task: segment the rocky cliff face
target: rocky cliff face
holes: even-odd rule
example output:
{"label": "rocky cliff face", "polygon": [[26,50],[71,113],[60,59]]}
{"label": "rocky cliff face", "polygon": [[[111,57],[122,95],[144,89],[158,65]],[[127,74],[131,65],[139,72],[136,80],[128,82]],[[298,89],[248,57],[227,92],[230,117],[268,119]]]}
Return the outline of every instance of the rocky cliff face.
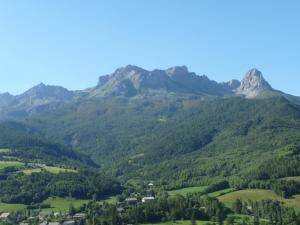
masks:
{"label": "rocky cliff face", "polygon": [[248,71],[245,76],[241,82],[240,86],[236,89],[236,94],[245,96],[248,98],[254,98],[258,96],[261,92],[268,90],[273,90],[269,83],[265,80],[262,74],[259,70],[255,69],[252,69]]}
{"label": "rocky cliff face", "polygon": [[22,117],[30,115],[34,113],[42,112],[44,111],[56,109],[64,106],[67,102],[72,102],[77,94],[62,87],[56,86],[52,86],[41,83],[41,84],[35,86],[22,94],[15,96],[11,95],[7,93],[0,95],[0,115],[4,113],[6,115],[3,117]]}
{"label": "rocky cliff face", "polygon": [[92,96],[121,96],[132,97],[138,95],[143,95],[157,93],[186,93],[202,95],[206,95],[221,96],[234,94],[233,90],[237,83],[218,83],[209,79],[208,77],[204,75],[200,76],[192,72],[189,72],[187,66],[178,66],[163,70],[158,70],[148,71],[136,66],[129,65],[118,69],[113,73],[109,75],[102,76],[99,78],[99,82],[96,88],[91,93]]}

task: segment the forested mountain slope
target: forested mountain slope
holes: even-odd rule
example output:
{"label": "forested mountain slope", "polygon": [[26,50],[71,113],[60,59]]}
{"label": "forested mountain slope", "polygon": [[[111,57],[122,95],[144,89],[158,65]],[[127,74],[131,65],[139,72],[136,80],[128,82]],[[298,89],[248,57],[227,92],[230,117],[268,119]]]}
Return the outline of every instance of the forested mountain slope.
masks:
{"label": "forested mountain slope", "polygon": [[[29,99],[43,99],[47,106],[48,98],[61,103],[60,107],[39,111],[18,120],[27,129],[21,132],[46,140],[51,140],[62,144],[52,146],[46,153],[52,155],[68,155],[81,158],[73,152],[88,155],[107,171],[125,180],[131,179],[152,180],[174,187],[178,186],[212,182],[214,180],[225,179],[233,183],[247,183],[247,177],[258,179],[264,177],[257,172],[264,164],[268,165],[273,160],[285,161],[289,158],[298,162],[299,130],[300,124],[299,98],[274,90],[257,69],[250,69],[240,83],[234,80],[230,82],[218,83],[207,78],[188,71],[186,67],[173,67],[166,70],[158,70],[148,71],[138,67],[129,65],[118,69],[112,74],[100,77],[98,85],[81,92],[70,92],[62,88],[41,85],[26,93],[30,95]],[[281,174],[277,172],[277,176],[299,175],[296,168],[289,170],[285,168],[286,172]],[[264,167],[264,174],[270,174],[270,167]],[[4,103],[11,99],[5,94]],[[39,148],[42,156],[44,147]],[[44,97],[39,96],[40,91]],[[43,146],[48,144],[43,141]]]}
{"label": "forested mountain slope", "polygon": [[88,154],[103,166],[112,169],[116,175],[126,178],[136,178],[150,180],[158,180],[164,183],[174,183],[171,185],[207,182],[208,178],[222,178],[227,177],[232,179],[236,176],[245,176],[269,160],[279,157],[284,157],[295,153],[296,158],[300,139],[300,107],[281,97],[276,97],[264,99],[245,99],[239,97],[208,99],[173,96],[165,99],[148,98],[129,100],[125,98],[96,99],[76,105],[54,113],[31,118],[27,123],[39,130],[43,131],[48,138],[60,139],[77,150]]}
{"label": "forested mountain slope", "polygon": [[59,165],[67,165],[85,167],[93,167],[97,166],[93,161],[83,154],[79,154],[75,152],[70,148],[52,140],[48,140],[44,138],[37,132],[34,129],[17,122],[2,122],[0,125],[0,149],[9,149],[9,152],[5,154],[7,159],[17,159],[26,162],[47,163]]}

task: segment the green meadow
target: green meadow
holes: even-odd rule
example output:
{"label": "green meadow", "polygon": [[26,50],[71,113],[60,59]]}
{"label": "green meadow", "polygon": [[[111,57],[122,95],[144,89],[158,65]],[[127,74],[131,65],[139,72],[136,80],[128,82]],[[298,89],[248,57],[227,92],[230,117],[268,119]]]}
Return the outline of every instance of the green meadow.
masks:
{"label": "green meadow", "polygon": [[238,199],[246,201],[249,200],[255,201],[259,201],[267,199],[276,200],[282,202],[287,206],[295,208],[295,210],[300,212],[300,195],[296,195],[292,197],[294,198],[289,199],[285,199],[277,195],[272,191],[271,190],[253,189],[248,189],[246,190],[242,190],[231,192],[227,194],[226,194],[219,197],[217,198],[226,205],[226,206],[231,207],[234,202]]}
{"label": "green meadow", "polygon": [[175,195],[179,194],[184,196],[188,194],[189,193],[195,193],[204,191],[207,187],[208,186],[200,186],[196,187],[190,187],[181,189],[171,190],[173,191],[168,191],[169,195]]}
{"label": "green meadow", "polygon": [[14,166],[15,167],[20,167],[24,166],[24,163],[23,162],[13,161],[0,161],[0,169],[2,169],[8,167]]}
{"label": "green meadow", "polygon": [[0,149],[0,154],[7,153],[8,153],[12,150],[8,149]]}
{"label": "green meadow", "polygon": [[49,198],[42,203],[50,204],[52,208],[44,209],[44,211],[63,212],[65,212],[69,210],[70,205],[72,205],[76,208],[78,208],[84,204],[88,202],[88,200],[81,200],[70,198],[63,198],[55,197],[51,197]]}
{"label": "green meadow", "polygon": [[63,168],[51,166],[42,165],[44,166],[39,167],[41,168],[26,169],[22,171],[24,174],[29,175],[33,173],[37,173],[43,171],[41,170],[45,170],[51,173],[57,174],[61,172],[77,172],[76,170]]}
{"label": "green meadow", "polygon": [[8,204],[0,202],[0,212],[13,212],[23,209],[27,208],[26,207],[26,205],[20,204]]}

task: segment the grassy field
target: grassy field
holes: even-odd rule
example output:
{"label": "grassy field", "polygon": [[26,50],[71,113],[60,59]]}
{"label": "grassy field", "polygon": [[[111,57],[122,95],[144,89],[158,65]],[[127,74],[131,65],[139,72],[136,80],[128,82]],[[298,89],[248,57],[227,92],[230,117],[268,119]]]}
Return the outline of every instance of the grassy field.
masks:
{"label": "grassy field", "polygon": [[229,193],[218,197],[219,200],[229,207],[231,207],[233,202],[237,199],[258,201],[266,199],[277,200],[284,203],[287,206],[295,208],[296,211],[300,212],[300,195],[297,195],[290,199],[285,199],[277,195],[272,191],[270,190],[253,189],[249,190],[242,190]]}
{"label": "grassy field", "polygon": [[3,153],[7,153],[11,151],[10,149],[0,149],[0,154]]}
{"label": "grassy field", "polygon": [[282,180],[291,180],[295,181],[300,182],[300,176],[293,176],[295,177],[290,177],[282,178]]}
{"label": "grassy field", "polygon": [[0,161],[0,169],[1,169],[12,166],[19,167],[25,166],[24,165],[24,163],[23,162],[13,161]]}
{"label": "grassy field", "polygon": [[26,207],[26,205],[20,204],[11,204],[1,203],[0,201],[0,211],[3,212],[10,212],[19,211],[17,210],[25,209]]}
{"label": "grassy field", "polygon": [[99,203],[104,203],[105,202],[111,204],[119,203],[118,202],[118,200],[116,196],[113,196],[109,197],[105,199],[99,201]]}
{"label": "grassy field", "polygon": [[285,204],[290,207],[292,207],[298,212],[300,212],[300,195],[296,195],[291,199],[284,199]]}
{"label": "grassy field", "polygon": [[[43,203],[51,204],[51,208],[43,209],[43,211],[56,212],[65,212],[69,210],[69,206],[72,204],[73,206],[77,208],[88,202],[88,200],[80,200],[68,198],[64,198],[52,197],[44,201]],[[7,212],[12,212],[26,208],[26,205],[20,204],[12,204],[0,203],[0,211]]]}
{"label": "grassy field", "polygon": [[[43,203],[51,204],[51,208],[45,209],[43,209],[43,211],[56,212],[61,212],[59,211],[65,212],[69,210],[69,208],[70,204],[74,204],[72,205],[77,208],[88,202],[88,200],[81,200],[66,198],[55,198],[51,197],[44,201]],[[20,204],[12,204],[0,203],[0,211],[7,212],[12,212],[26,208],[26,205]]]}
{"label": "grassy field", "polygon": [[[191,221],[187,220],[182,221],[170,222],[157,223],[154,225],[190,225],[191,223]],[[213,222],[205,221],[197,221],[197,225],[205,225],[210,223],[211,225],[212,223]],[[143,224],[146,225],[151,225],[149,224]]]}
{"label": "grassy field", "polygon": [[208,194],[208,196],[213,197],[218,197],[234,191],[236,189],[232,188],[227,188],[229,189],[224,189],[219,191],[213,192]]}
{"label": "grassy field", "polygon": [[88,200],[80,200],[68,198],[64,198],[52,197],[44,201],[44,203],[51,204],[51,208],[46,209],[42,209],[45,211],[49,211],[60,212],[60,211],[65,212],[69,210],[69,206],[72,204],[73,206],[77,208],[88,202]]}
{"label": "grassy field", "polygon": [[266,199],[278,200],[282,200],[282,198],[276,195],[273,191],[269,190],[252,189],[250,190],[242,190],[229,193],[218,197],[219,200],[227,205],[231,206],[231,205],[234,201],[238,199],[245,200],[249,200],[258,201]]}
{"label": "grassy field", "polygon": [[[51,204],[51,208],[47,209],[44,210],[47,211],[52,211],[57,212],[61,211],[64,212],[69,210],[70,203],[71,204],[76,208],[77,208],[88,202],[90,200],[80,200],[69,198],[65,198],[51,197],[44,201],[44,203]],[[117,199],[115,196],[111,196],[113,197],[110,197],[101,201],[99,201],[99,203],[103,203],[104,201],[111,204],[116,203],[117,203]]]}
{"label": "grassy field", "polygon": [[205,186],[200,186],[196,187],[192,187],[180,189],[169,191],[168,190],[169,195],[175,195],[179,194],[184,196],[189,193],[195,193],[203,191],[208,187]]}
{"label": "grassy field", "polygon": [[42,171],[42,169],[44,169],[51,173],[57,174],[61,172],[78,172],[75,170],[62,168],[58,167],[48,166],[45,165],[40,168],[26,169],[22,171],[24,174],[29,175],[33,173],[37,173]]}

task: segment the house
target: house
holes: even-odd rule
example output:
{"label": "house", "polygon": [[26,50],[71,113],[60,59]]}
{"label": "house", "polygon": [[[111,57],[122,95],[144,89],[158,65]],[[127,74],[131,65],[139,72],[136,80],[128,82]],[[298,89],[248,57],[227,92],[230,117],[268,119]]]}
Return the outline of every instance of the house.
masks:
{"label": "house", "polygon": [[50,213],[45,211],[41,211],[43,212],[40,212],[38,216],[40,220],[42,220],[47,217],[50,216]]}
{"label": "house", "polygon": [[76,213],[73,217],[73,219],[77,225],[81,225],[84,224],[84,221],[86,217],[86,214],[84,213]]}
{"label": "house", "polygon": [[9,220],[11,215],[11,214],[7,212],[8,213],[2,213],[0,216],[0,220],[5,221]]}
{"label": "house", "polygon": [[29,223],[23,223],[23,222],[18,225],[29,225]]}
{"label": "house", "polygon": [[138,202],[137,198],[126,198],[125,200],[126,204],[136,204]]}
{"label": "house", "polygon": [[155,185],[152,183],[150,183],[147,185],[151,188]]}
{"label": "house", "polygon": [[63,224],[61,225],[74,225],[77,223],[73,220],[71,220],[63,222]]}
{"label": "house", "polygon": [[143,203],[147,203],[146,202],[155,200],[155,198],[153,197],[143,197],[142,200]]}
{"label": "house", "polygon": [[84,220],[86,218],[86,214],[84,213],[76,213],[73,217],[73,218],[75,221],[78,220]]}

